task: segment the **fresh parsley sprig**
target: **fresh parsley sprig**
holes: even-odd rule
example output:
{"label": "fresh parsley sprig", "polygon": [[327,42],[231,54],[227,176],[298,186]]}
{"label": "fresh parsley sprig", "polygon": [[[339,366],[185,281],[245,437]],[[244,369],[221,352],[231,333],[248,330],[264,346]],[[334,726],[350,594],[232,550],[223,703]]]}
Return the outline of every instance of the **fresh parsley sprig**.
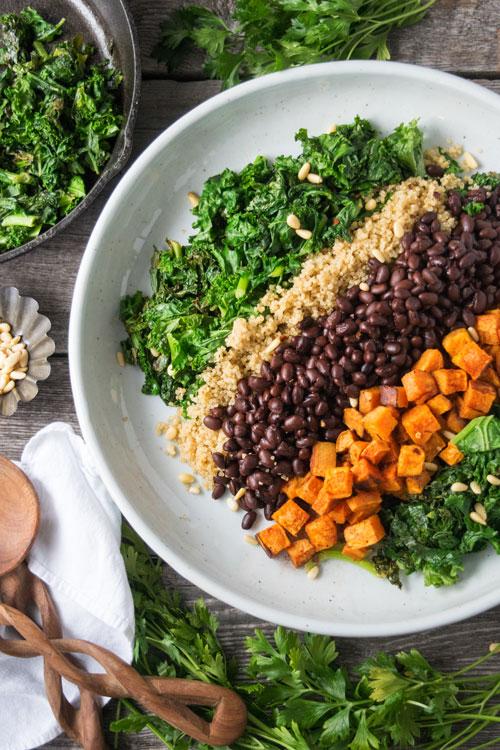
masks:
{"label": "fresh parsley sprig", "polygon": [[196,5],[189,5],[174,12],[161,26],[161,39],[152,53],[172,71],[178,66],[187,52],[195,46],[205,54],[205,71],[212,78],[221,79],[226,88],[246,79],[296,66],[330,60],[368,59],[374,57],[384,60],[389,59],[388,36],[391,30],[418,23],[435,1],[411,0],[236,0],[232,16],[229,22],[207,8]]}
{"label": "fresh parsley sprig", "polygon": [[[309,634],[302,636],[278,626],[271,639],[258,629],[245,643],[249,658],[246,680],[238,678],[235,664],[227,660],[217,637],[217,622],[201,600],[192,607],[183,607],[178,595],[165,590],[160,562],[150,557],[147,548],[129,528],[124,529],[123,552],[136,608],[137,628],[134,656],[136,667],[145,674],[185,677],[223,685],[237,690],[247,703],[249,715],[246,733],[232,746],[232,750],[393,750],[417,747],[421,750],[478,750],[498,746],[500,731],[500,673],[477,674],[477,670],[500,652],[500,645],[493,644],[488,653],[455,673],[443,673],[434,667],[415,649],[393,655],[381,653],[363,661],[352,677],[339,663],[335,642],[328,637]],[[196,744],[156,717],[145,715],[131,701],[121,701],[117,718],[110,726],[114,732],[138,732],[147,727],[171,750],[208,750],[207,746]],[[472,744],[484,728],[499,725],[496,738]]]}

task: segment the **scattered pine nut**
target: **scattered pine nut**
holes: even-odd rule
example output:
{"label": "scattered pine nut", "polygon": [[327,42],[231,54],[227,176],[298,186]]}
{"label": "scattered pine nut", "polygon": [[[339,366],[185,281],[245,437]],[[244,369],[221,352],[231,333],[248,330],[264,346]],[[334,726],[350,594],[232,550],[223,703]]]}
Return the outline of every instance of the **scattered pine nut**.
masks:
{"label": "scattered pine nut", "polygon": [[238,501],[245,495],[246,489],[245,487],[241,487],[234,496],[234,500],[237,501]]}
{"label": "scattered pine nut", "polygon": [[450,441],[451,441],[456,437],[456,433],[451,432],[451,431],[450,431],[447,430],[443,431],[443,436],[445,437]]}
{"label": "scattered pine nut", "polygon": [[309,162],[305,162],[299,170],[298,174],[298,178],[300,181],[304,181],[307,177],[310,172],[311,166]]}
{"label": "scattered pine nut", "polygon": [[239,503],[235,500],[236,499],[231,497],[226,500],[226,503],[229,509],[233,512],[237,512],[240,508]]}
{"label": "scattered pine nut", "polygon": [[311,580],[313,580],[317,578],[320,572],[320,570],[319,566],[315,564],[307,571],[307,577]]}
{"label": "scattered pine nut", "polygon": [[465,484],[461,482],[456,482],[452,484],[450,488],[451,492],[455,493],[464,492],[468,491],[469,487]]}
{"label": "scattered pine nut", "polygon": [[487,519],[487,514],[485,506],[481,503],[477,502],[479,503],[475,503],[474,508],[475,512],[480,516],[486,521]]}
{"label": "scattered pine nut", "polygon": [[199,205],[200,199],[198,194],[194,192],[190,191],[187,195],[190,204],[193,208]]}
{"label": "scattered pine nut", "polygon": [[11,372],[10,375],[11,380],[15,381],[16,380],[22,380],[26,377],[26,373],[21,370],[18,369]]}
{"label": "scattered pine nut", "polygon": [[474,522],[479,524],[485,526],[487,525],[486,521],[476,512],[474,511],[469,514],[470,519]]}
{"label": "scattered pine nut", "polygon": [[500,486],[500,478],[495,476],[491,474],[488,474],[486,478],[488,482],[489,483],[494,486]]}
{"label": "scattered pine nut", "polygon": [[369,291],[369,285],[365,282],[361,282],[359,285],[360,290],[365,292]]}
{"label": "scattered pine nut", "polygon": [[471,326],[467,328],[467,330],[471,337],[477,342],[479,341],[479,336],[477,330],[472,326]]}
{"label": "scattered pine nut", "polygon": [[161,421],[157,423],[155,428],[155,432],[157,436],[160,436],[164,434],[168,426],[167,423]]}
{"label": "scattered pine nut", "polygon": [[258,546],[258,542],[255,536],[251,534],[245,534],[244,537],[244,541],[248,544],[252,546]]}
{"label": "scattered pine nut", "polygon": [[473,480],[469,485],[472,492],[477,495],[480,495],[482,491],[481,487],[477,481]]}
{"label": "scattered pine nut", "polygon": [[376,208],[377,204],[376,200],[372,198],[371,198],[366,201],[365,205],[365,209],[368,211],[372,211]]}
{"label": "scattered pine nut", "polygon": [[287,216],[286,222],[289,227],[295,230],[300,229],[301,225],[300,219],[295,215],[295,214],[291,213]]}
{"label": "scattered pine nut", "polygon": [[188,485],[192,484],[195,480],[195,478],[193,475],[186,473],[183,472],[178,475],[178,478],[183,484]]}
{"label": "scattered pine nut", "polygon": [[373,257],[381,263],[385,263],[385,259],[381,252],[379,250],[375,249],[374,249],[372,254],[372,258]]}
{"label": "scattered pine nut", "polygon": [[276,337],[276,338],[272,340],[268,346],[264,351],[264,354],[270,354],[279,346],[281,342],[281,338],[280,337]]}
{"label": "scattered pine nut", "polygon": [[438,465],[433,462],[425,462],[424,464],[424,468],[428,471],[432,473],[436,472],[439,468]]}
{"label": "scattered pine nut", "polygon": [[358,407],[359,401],[357,398],[351,397],[350,396],[349,401],[351,407],[356,409]]}
{"label": "scattered pine nut", "polygon": [[170,457],[174,457],[178,454],[177,453],[176,447],[172,444],[168,444],[165,449],[166,454],[170,456]]}
{"label": "scattered pine nut", "polygon": [[169,425],[165,431],[165,437],[169,440],[175,440],[178,436],[178,431],[176,427],[172,425]]}
{"label": "scattered pine nut", "polygon": [[393,227],[393,231],[394,235],[397,239],[401,239],[403,237],[404,233],[404,227],[402,223],[398,221],[395,221]]}
{"label": "scattered pine nut", "polygon": [[338,124],[335,123],[331,124],[327,131],[328,134],[333,134],[337,129],[337,125]]}
{"label": "scattered pine nut", "polygon": [[160,352],[154,348],[151,348],[150,351],[151,355],[156,358],[160,356]]}
{"label": "scattered pine nut", "polygon": [[323,180],[321,176],[317,174],[313,173],[310,172],[307,176],[306,180],[312,184],[322,184]]}
{"label": "scattered pine nut", "polygon": [[194,495],[198,495],[201,493],[201,489],[199,485],[195,484],[189,487],[189,488],[188,492]]}
{"label": "scattered pine nut", "polygon": [[125,368],[125,359],[124,355],[122,351],[117,351],[116,355],[116,359],[119,366],[123,368],[124,366]]}
{"label": "scattered pine nut", "polygon": [[301,238],[305,240],[309,240],[312,236],[312,232],[310,230],[304,229],[296,229],[296,234]]}

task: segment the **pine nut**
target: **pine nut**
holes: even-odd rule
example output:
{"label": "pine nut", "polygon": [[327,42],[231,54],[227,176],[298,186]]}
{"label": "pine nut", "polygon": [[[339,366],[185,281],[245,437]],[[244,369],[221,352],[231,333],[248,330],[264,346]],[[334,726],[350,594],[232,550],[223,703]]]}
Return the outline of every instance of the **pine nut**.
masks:
{"label": "pine nut", "polygon": [[381,263],[385,263],[385,259],[381,252],[379,250],[375,249],[374,249],[372,253],[372,256]]}
{"label": "pine nut", "polygon": [[477,330],[473,327],[471,326],[467,328],[467,330],[470,336],[477,342],[479,341],[479,336]]}
{"label": "pine nut", "polygon": [[193,475],[186,473],[183,472],[178,475],[178,478],[183,484],[188,485],[192,484],[195,480],[195,478]]}
{"label": "pine nut", "polygon": [[404,227],[402,223],[398,221],[395,221],[393,227],[393,231],[394,235],[397,239],[401,239],[403,237],[404,233]]}
{"label": "pine nut", "polygon": [[377,204],[377,202],[372,198],[371,198],[366,201],[365,205],[365,209],[368,211],[372,211],[376,208]]}
{"label": "pine nut", "polygon": [[320,569],[318,565],[313,565],[307,572],[307,577],[312,580],[316,579],[320,573]]}
{"label": "pine nut", "polygon": [[26,377],[26,373],[21,370],[15,370],[10,373],[10,376],[11,380],[18,380],[18,381],[22,380]]}
{"label": "pine nut", "polygon": [[26,344],[23,342],[19,342],[15,344],[14,345],[12,341],[11,344],[11,348],[12,352],[21,352],[26,351]]}
{"label": "pine nut", "polygon": [[281,338],[280,337],[276,337],[276,338],[272,340],[268,346],[264,351],[264,354],[271,354],[279,346],[281,342]]}
{"label": "pine nut", "polygon": [[467,485],[461,482],[456,482],[451,485],[450,490],[454,493],[465,492],[469,489]]}
{"label": "pine nut", "polygon": [[475,503],[474,508],[475,512],[480,516],[486,521],[487,519],[487,514],[485,506],[481,503],[477,502],[479,503]]}
{"label": "pine nut", "polygon": [[4,332],[0,334],[0,341],[10,344],[12,340],[13,337],[12,336],[9,332]]}
{"label": "pine nut", "polygon": [[477,495],[480,495],[482,491],[481,487],[477,481],[473,480],[469,485],[472,492]]}
{"label": "pine nut", "polygon": [[11,325],[5,322],[1,322],[0,325],[0,333],[7,333],[11,331]]}
{"label": "pine nut", "polygon": [[443,436],[445,437],[450,441],[451,441],[456,437],[456,433],[451,432],[451,431],[450,431],[447,430],[443,431]]}
{"label": "pine nut", "polygon": [[331,124],[327,131],[328,134],[332,134],[336,132],[337,128],[337,124],[336,123],[332,123],[334,124]]}
{"label": "pine nut", "polygon": [[165,453],[171,457],[175,457],[177,453],[176,447],[172,444],[168,444],[165,449]]}
{"label": "pine nut", "polygon": [[486,521],[476,512],[474,511],[469,514],[470,519],[474,522],[479,524],[485,526],[487,525]]}
{"label": "pine nut", "polygon": [[193,484],[195,485],[190,486],[188,492],[194,495],[199,495],[201,492],[201,488],[198,486],[200,485]]}
{"label": "pine nut", "polygon": [[239,503],[233,498],[228,498],[226,502],[227,505],[229,509],[233,512],[237,512],[240,508]]}
{"label": "pine nut", "polygon": [[118,351],[116,354],[116,358],[117,362],[120,367],[125,367],[125,359],[124,355],[122,351]]}
{"label": "pine nut", "polygon": [[0,372],[0,393],[4,392],[3,391],[10,379],[9,378],[9,374]]}
{"label": "pine nut", "polygon": [[198,206],[200,201],[199,195],[197,193],[190,191],[187,195],[190,204],[193,208]]}
{"label": "pine nut", "polygon": [[359,402],[357,398],[351,397],[349,399],[350,407],[356,409],[358,406]]}
{"label": "pine nut", "polygon": [[4,395],[10,392],[15,388],[16,384],[14,380],[10,380],[5,387],[4,386],[3,393]]}
{"label": "pine nut", "polygon": [[424,464],[424,468],[428,471],[432,473],[436,472],[439,468],[438,465],[433,462],[425,462]]}
{"label": "pine nut", "polygon": [[321,176],[317,174],[313,173],[308,173],[306,180],[312,184],[322,184],[323,180]]}
{"label": "pine nut", "polygon": [[297,174],[299,181],[304,181],[307,177],[310,172],[311,166],[309,162],[305,162],[299,170],[298,175]]}
{"label": "pine nut", "polygon": [[245,487],[241,487],[234,496],[234,500],[237,501],[238,501],[245,495],[246,489]]}
{"label": "pine nut", "polygon": [[21,356],[19,352],[15,352],[7,357],[4,363],[4,369],[6,372],[10,372],[15,368],[19,361]]}
{"label": "pine nut", "polygon": [[312,236],[312,232],[310,230],[304,229],[296,229],[296,234],[301,238],[305,240],[309,240]]}
{"label": "pine nut", "polygon": [[287,216],[286,222],[289,227],[296,230],[301,228],[301,223],[299,219],[295,214],[291,213]]}
{"label": "pine nut", "polygon": [[365,282],[361,282],[359,285],[360,290],[365,292],[369,291],[369,285]]}
{"label": "pine nut", "polygon": [[165,432],[165,437],[169,440],[175,440],[178,436],[178,432],[177,428],[172,425],[168,426]]}
{"label": "pine nut", "polygon": [[24,368],[25,367],[27,367],[28,363],[28,355],[29,357],[27,350],[23,350],[22,352],[21,350],[21,356],[19,362],[20,366]]}
{"label": "pine nut", "polygon": [[494,486],[500,486],[500,478],[495,476],[491,474],[488,474],[486,478],[489,483]]}
{"label": "pine nut", "polygon": [[258,540],[256,539],[254,535],[249,534],[245,534],[244,537],[244,541],[248,544],[252,546],[258,546]]}

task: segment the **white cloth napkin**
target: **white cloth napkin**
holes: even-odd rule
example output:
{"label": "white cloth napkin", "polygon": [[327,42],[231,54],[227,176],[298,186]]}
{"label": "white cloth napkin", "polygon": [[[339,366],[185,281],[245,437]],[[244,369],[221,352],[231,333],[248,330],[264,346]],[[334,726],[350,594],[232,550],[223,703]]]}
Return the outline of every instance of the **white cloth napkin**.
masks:
{"label": "white cloth napkin", "polygon": [[[121,516],[94,470],[85,445],[69,426],[61,423],[55,423],[40,431],[25,447],[20,466],[32,481],[39,496],[41,508],[41,526],[28,560],[29,569],[48,585],[61,619],[65,636],[86,639],[109,649],[127,661],[131,661],[134,630],[133,603],[120,550]],[[45,696],[41,658],[22,660],[0,654],[0,750],[26,750],[42,745],[62,732],[54,717]],[[64,683],[65,696],[76,704],[78,692],[74,686]],[[95,671],[103,671],[91,659],[85,665]]]}

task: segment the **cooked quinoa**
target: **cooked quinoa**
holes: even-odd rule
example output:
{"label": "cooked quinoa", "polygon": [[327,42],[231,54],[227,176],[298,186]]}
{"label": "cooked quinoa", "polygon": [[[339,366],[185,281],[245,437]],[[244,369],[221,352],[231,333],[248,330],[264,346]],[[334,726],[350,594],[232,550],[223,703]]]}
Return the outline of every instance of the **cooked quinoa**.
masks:
{"label": "cooked quinoa", "polygon": [[419,216],[428,211],[436,211],[443,230],[450,231],[456,222],[445,206],[446,190],[463,186],[463,181],[455,175],[446,175],[438,181],[412,177],[379,195],[380,201],[390,196],[380,211],[367,218],[353,233],[352,242],[338,240],[333,247],[306,260],[301,270],[288,290],[276,287],[267,292],[257,308],[257,314],[247,319],[236,320],[224,346],[217,351],[214,365],[202,373],[204,382],[188,411],[189,419],[180,420],[178,440],[181,458],[209,483],[215,472],[211,453],[221,449],[226,437],[222,431],[215,432],[205,427],[202,420],[212,407],[229,404],[233,400],[239,379],[258,370],[262,361],[268,359],[281,340],[297,333],[300,322],[307,316],[317,317],[328,313],[334,308],[337,297],[353,284],[360,283],[366,278],[368,259],[375,257],[382,262],[394,259],[400,253],[400,238],[408,231]]}

